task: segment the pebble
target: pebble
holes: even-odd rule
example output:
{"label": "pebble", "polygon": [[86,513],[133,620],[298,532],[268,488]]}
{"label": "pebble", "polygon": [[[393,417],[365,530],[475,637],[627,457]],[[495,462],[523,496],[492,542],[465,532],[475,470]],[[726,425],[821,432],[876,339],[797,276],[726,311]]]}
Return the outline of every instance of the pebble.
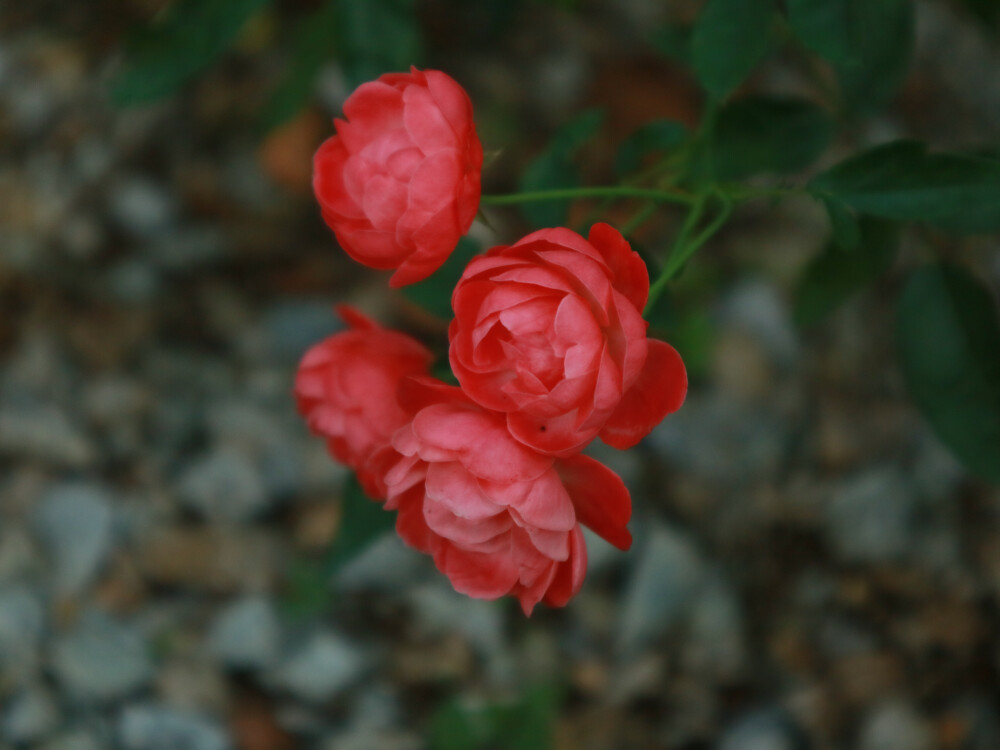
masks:
{"label": "pebble", "polygon": [[901,561],[912,553],[917,525],[913,490],[902,473],[894,468],[879,467],[866,470],[847,479],[837,488],[825,509],[826,535],[839,559],[847,562],[884,563]]}
{"label": "pebble", "polygon": [[166,231],[176,223],[178,208],[172,193],[160,183],[145,175],[127,175],[116,180],[109,190],[107,198],[110,216],[124,231],[139,239],[152,239]]}
{"label": "pebble", "polygon": [[[247,398],[233,398],[213,405],[209,411],[207,425],[214,439],[220,443],[244,451],[259,469],[259,473],[269,496],[284,497],[297,494],[302,484],[303,464],[300,442],[302,425],[294,410],[290,395],[278,407],[269,409]],[[286,387],[291,379],[285,379]]]}
{"label": "pebble", "polygon": [[54,737],[41,746],[41,750],[104,750],[107,743],[101,741],[92,733],[82,729],[72,729]]}
{"label": "pebble", "polygon": [[17,694],[7,703],[0,718],[0,734],[6,741],[16,745],[38,743],[55,729],[59,720],[59,711],[54,699],[49,691],[34,684]]}
{"label": "pebble", "polygon": [[894,700],[877,707],[869,714],[862,728],[858,745],[859,750],[932,750],[936,746],[929,726],[912,705],[906,702]]}
{"label": "pebble", "polygon": [[716,484],[729,484],[745,486],[747,482],[776,474],[791,442],[788,426],[774,410],[749,405],[733,399],[689,394],[683,408],[665,420],[650,433],[649,442],[674,465]]}
{"label": "pebble", "polygon": [[783,711],[775,709],[759,709],[743,716],[724,731],[717,746],[718,750],[807,750],[810,746],[802,732]]}
{"label": "pebble", "polygon": [[657,525],[649,533],[639,548],[631,554],[637,555],[636,569],[630,579],[622,601],[617,640],[617,647],[625,656],[632,655],[650,645],[688,611],[688,606],[706,581],[707,572],[705,562],[693,543],[678,529],[664,525]]}
{"label": "pebble", "polygon": [[97,457],[95,448],[91,440],[65,412],[53,404],[26,405],[0,404],[0,455],[6,455],[16,459],[30,459],[61,467],[79,469],[91,465]]}
{"label": "pebble", "polygon": [[248,596],[231,603],[216,618],[211,627],[208,637],[209,651],[226,666],[235,669],[263,669],[273,664],[278,655],[281,642],[281,628],[273,602],[269,598],[261,596]]}
{"label": "pebble", "polygon": [[780,366],[790,366],[796,361],[799,349],[798,335],[792,322],[787,305],[773,284],[756,279],[751,279],[740,283],[729,292],[720,305],[720,326],[724,329],[730,328],[748,333],[759,341],[774,363]]}
{"label": "pebble", "polygon": [[123,750],[211,750],[228,750],[232,746],[224,730],[218,722],[198,714],[178,711],[166,706],[157,704],[143,704],[126,707],[121,713],[118,725],[118,737]]}
{"label": "pebble", "polygon": [[149,682],[153,675],[153,667],[144,639],[134,627],[113,619],[99,610],[90,609],[84,612],[72,630],[56,639],[52,649],[52,667],[61,686],[71,695],[85,702],[106,702],[123,698]]}
{"label": "pebble", "polygon": [[55,486],[45,493],[34,514],[34,528],[42,546],[54,563],[54,582],[57,593],[65,595],[79,594],[92,584],[111,551],[113,543],[113,508],[111,498],[105,489],[98,485],[79,483],[68,483]]}
{"label": "pebble", "polygon": [[145,256],[157,267],[175,273],[190,273],[195,270],[225,258],[227,250],[226,238],[218,227],[212,226],[181,227],[153,235],[144,245]]}
{"label": "pebble", "polygon": [[682,660],[691,672],[715,683],[733,684],[743,674],[748,660],[747,645],[745,639],[743,609],[732,587],[717,573],[711,582],[706,583],[696,596],[690,610],[686,645],[682,653]]}
{"label": "pebble", "polygon": [[45,615],[41,599],[31,588],[24,584],[13,584],[0,589],[0,688],[10,681],[17,685],[37,669],[39,660],[39,648],[45,632]]}
{"label": "pebble", "polygon": [[335,583],[344,591],[375,591],[387,594],[406,592],[435,574],[428,557],[404,545],[391,528],[373,541],[358,555],[344,564],[335,575]]}
{"label": "pebble", "polygon": [[310,637],[290,654],[272,673],[270,682],[307,702],[318,703],[324,701],[351,686],[362,675],[366,664],[364,656],[356,645],[330,632],[318,632]]}
{"label": "pebble", "polygon": [[256,465],[246,453],[230,446],[218,446],[186,468],[178,479],[178,493],[183,502],[209,520],[215,522],[246,522],[261,514],[270,505],[270,498]]}

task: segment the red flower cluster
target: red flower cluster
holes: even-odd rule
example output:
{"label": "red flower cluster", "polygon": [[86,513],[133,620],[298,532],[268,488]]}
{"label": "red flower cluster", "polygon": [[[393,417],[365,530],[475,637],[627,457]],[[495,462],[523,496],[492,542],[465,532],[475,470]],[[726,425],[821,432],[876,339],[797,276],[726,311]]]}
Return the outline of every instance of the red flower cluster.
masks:
{"label": "red flower cluster", "polygon": [[[458,591],[479,598],[517,597],[527,615],[538,602],[561,607],[579,590],[587,567],[581,523],[620,549],[630,548],[631,497],[617,474],[581,452],[595,436],[618,449],[633,446],[684,400],[688,381],[677,351],[664,342],[648,339],[641,313],[650,289],[646,266],[617,230],[597,223],[586,239],[566,228],[542,229],[509,246],[498,246],[470,262],[453,293],[449,359],[461,387],[448,386],[428,376],[429,351],[408,336],[381,328],[351,308],[338,308],[349,329],[314,346],[303,358],[294,387],[298,405],[311,430],[327,440],[332,455],[355,470],[369,495],[397,513],[397,531],[407,544],[429,555]],[[373,268],[397,268],[390,284],[398,286],[426,277],[446,259],[471,223],[479,203],[482,154],[468,97],[458,84],[442,72],[412,70],[363,85],[344,104],[348,119],[316,154],[314,183],[324,216],[347,252]]]}

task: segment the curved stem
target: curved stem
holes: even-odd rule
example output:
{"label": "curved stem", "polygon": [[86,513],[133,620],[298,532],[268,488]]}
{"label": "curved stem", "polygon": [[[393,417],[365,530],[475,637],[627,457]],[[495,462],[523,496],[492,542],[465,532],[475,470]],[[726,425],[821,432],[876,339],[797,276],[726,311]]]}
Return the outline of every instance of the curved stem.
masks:
{"label": "curved stem", "polygon": [[[643,314],[647,315],[669,282],[692,256],[725,224],[732,212],[734,204],[732,198],[724,192],[712,191],[701,196],[690,211],[678,235],[666,265],[659,276],[651,286]],[[718,198],[721,204],[720,211],[705,228],[692,239],[688,239],[701,217],[708,200],[713,197]]]}
{"label": "curved stem", "polygon": [[684,191],[641,188],[628,186],[606,186],[604,187],[591,187],[569,188],[496,195],[483,195],[480,202],[485,205],[507,205],[529,202],[562,200],[593,197],[624,198],[639,198],[656,201],[683,204],[692,204],[695,200],[694,196]]}

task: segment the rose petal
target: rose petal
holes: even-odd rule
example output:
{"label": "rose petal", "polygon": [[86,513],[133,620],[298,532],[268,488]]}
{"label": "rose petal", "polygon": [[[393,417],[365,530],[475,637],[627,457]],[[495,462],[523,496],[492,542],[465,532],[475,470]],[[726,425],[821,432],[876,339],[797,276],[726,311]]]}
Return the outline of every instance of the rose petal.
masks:
{"label": "rose petal", "polygon": [[570,533],[569,540],[569,558],[564,562],[559,564],[552,581],[547,590],[543,600],[548,605],[554,607],[564,607],[568,602],[580,589],[585,576],[587,565],[587,552],[584,538],[580,527],[576,526]]}
{"label": "rose petal", "polygon": [[444,544],[435,556],[435,564],[450,580],[455,590],[474,598],[487,599],[495,599],[509,593],[519,579],[519,570],[509,553],[484,554],[471,551],[463,550],[452,544]]}
{"label": "rose petal", "polygon": [[571,499],[579,522],[588,527],[611,544],[626,551],[631,545],[631,535],[626,527],[631,515],[631,498],[622,480],[616,473],[593,458],[580,454],[560,459],[556,464],[556,468]]}
{"label": "rose petal", "polygon": [[593,224],[587,239],[601,254],[612,273],[614,287],[628,298],[632,305],[640,312],[644,309],[648,297],[649,285],[648,269],[637,252],[633,251],[621,233],[606,223]]}
{"label": "rose petal", "polygon": [[664,417],[681,407],[687,391],[687,375],[682,359],[675,349],[665,342],[649,339],[645,364],[637,380],[625,394],[599,434],[601,438],[607,444],[619,449],[626,449],[635,445],[653,429]]}

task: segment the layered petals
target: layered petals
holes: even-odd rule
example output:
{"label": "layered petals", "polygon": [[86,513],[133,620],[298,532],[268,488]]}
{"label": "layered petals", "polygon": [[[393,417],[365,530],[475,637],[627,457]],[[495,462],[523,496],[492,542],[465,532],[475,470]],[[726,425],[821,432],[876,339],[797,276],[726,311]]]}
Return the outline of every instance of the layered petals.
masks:
{"label": "layered petals", "polygon": [[449,329],[451,367],[466,394],[482,407],[505,413],[509,432],[521,443],[543,453],[556,456],[573,456],[596,436],[617,447],[635,444],[682,401],[687,382],[682,362],[670,346],[647,339],[641,312],[648,298],[649,280],[645,265],[619,232],[607,224],[595,224],[587,239],[564,227],[536,231],[512,246],[498,246],[468,265],[452,296],[455,315]]}
{"label": "layered petals", "polygon": [[397,269],[389,284],[399,287],[426,278],[446,260],[475,217],[480,198],[483,151],[473,123],[471,102],[462,87],[443,72],[412,69],[409,73],[388,74],[360,86],[344,103],[345,120],[335,120],[337,133],[321,145],[314,158],[314,190],[324,218],[345,251],[358,262],[377,269]]}
{"label": "layered petals", "polygon": [[394,433],[409,421],[411,415],[398,402],[396,395],[402,378],[426,373],[431,360],[431,353],[418,342],[404,334],[382,328],[356,310],[343,306],[337,310],[350,328],[324,340],[306,352],[297,372],[294,388],[298,408],[312,431],[326,439],[331,453],[340,461],[355,470],[367,492],[376,497],[382,494],[376,477],[382,473],[374,465],[376,454],[390,442]]}
{"label": "layered petals", "polygon": [[[541,454],[515,440],[507,430],[504,415],[480,408],[459,389],[421,377],[407,379],[400,391],[400,402],[418,408],[411,422],[396,431],[390,450],[379,457],[387,508],[398,508],[397,530],[406,543],[432,556],[438,569],[448,577],[457,591],[477,598],[494,599],[508,594],[517,598],[528,615],[539,602],[563,607],[581,587],[586,569],[586,551],[579,522],[596,523],[595,530],[620,543],[631,510],[627,492],[613,473],[592,459],[562,467],[553,456]],[[593,507],[606,490],[613,507],[604,512]],[[574,485],[595,479],[595,487],[583,490]]]}

